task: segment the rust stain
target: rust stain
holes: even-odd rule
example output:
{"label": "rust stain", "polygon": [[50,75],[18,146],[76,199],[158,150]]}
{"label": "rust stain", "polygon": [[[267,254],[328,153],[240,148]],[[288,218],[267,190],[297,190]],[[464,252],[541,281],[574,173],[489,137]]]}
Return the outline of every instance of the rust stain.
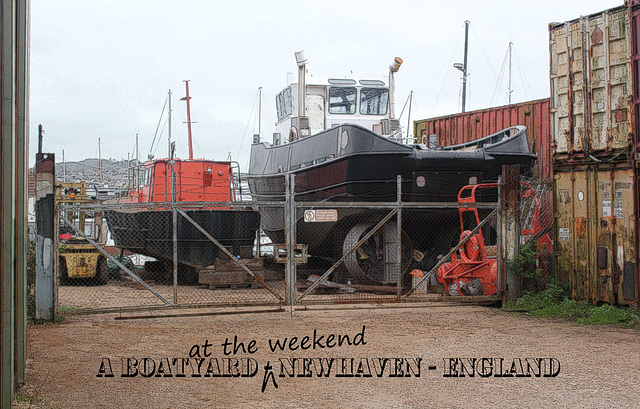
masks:
{"label": "rust stain", "polygon": [[575,230],[576,238],[577,240],[586,238],[587,232],[587,226],[586,219],[582,217],[578,217],[575,221]]}

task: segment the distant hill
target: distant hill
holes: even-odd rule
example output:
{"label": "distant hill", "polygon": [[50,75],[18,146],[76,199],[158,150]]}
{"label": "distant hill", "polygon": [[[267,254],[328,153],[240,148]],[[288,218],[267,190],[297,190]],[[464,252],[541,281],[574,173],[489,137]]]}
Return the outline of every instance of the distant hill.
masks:
{"label": "distant hill", "polygon": [[[79,182],[83,181],[90,185],[100,185],[100,161],[96,158],[90,158],[77,162],[56,163],[56,180],[60,182],[64,181],[66,167],[66,182]],[[102,177],[103,185],[118,188],[126,188],[128,184],[127,160],[102,159],[101,163],[102,167]],[[136,160],[130,160],[130,166],[136,166]]]}

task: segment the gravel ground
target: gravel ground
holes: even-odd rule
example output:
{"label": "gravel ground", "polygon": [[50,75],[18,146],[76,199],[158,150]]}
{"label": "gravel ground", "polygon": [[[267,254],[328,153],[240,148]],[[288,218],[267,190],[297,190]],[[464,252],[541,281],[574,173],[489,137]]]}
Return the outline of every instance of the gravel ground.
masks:
{"label": "gravel ground", "polygon": [[[123,316],[112,314],[67,317],[63,323],[30,326],[28,330],[28,357],[25,387],[20,390],[18,407],[53,408],[178,408],[207,407],[295,408],[340,407],[358,408],[491,407],[637,407],[640,400],[640,339],[638,331],[618,328],[576,326],[566,321],[531,319],[525,315],[505,313],[488,307],[421,304],[400,308],[372,305],[341,309],[333,308],[275,312],[219,315],[199,315],[208,312],[226,312],[220,309],[179,311],[193,316],[160,316],[168,312],[154,312],[155,317],[146,319],[115,319]],[[553,358],[561,367],[556,377],[495,377],[496,373],[505,374],[519,358]],[[498,359],[484,361],[484,371],[477,365],[475,376],[455,377],[454,358],[504,358],[502,370],[498,369]],[[309,358],[335,358],[330,376],[316,376],[320,361]],[[138,376],[125,378],[127,358],[150,358],[137,366]],[[269,341],[297,338],[293,349],[271,351]],[[328,347],[330,334],[349,335],[352,345]],[[173,358],[186,358],[198,352],[204,361],[190,359],[181,378],[179,365],[172,365]],[[308,359],[309,367],[297,366],[299,376],[292,377],[287,373],[293,358]],[[248,351],[224,351],[223,344],[229,338],[231,350],[235,335]],[[255,376],[192,376],[197,362],[203,362],[200,375],[246,374]],[[97,376],[102,368],[109,375],[109,361],[114,377]],[[389,363],[378,377],[383,362]],[[524,374],[517,365],[514,372]],[[268,362],[273,370],[264,370]]]}

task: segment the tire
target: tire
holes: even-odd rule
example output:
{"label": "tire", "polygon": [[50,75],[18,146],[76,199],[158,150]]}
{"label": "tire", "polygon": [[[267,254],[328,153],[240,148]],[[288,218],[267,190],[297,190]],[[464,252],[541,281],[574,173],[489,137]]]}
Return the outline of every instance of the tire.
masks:
{"label": "tire", "polygon": [[96,285],[104,285],[108,282],[109,274],[108,265],[105,258],[101,256],[98,259],[94,281]]}
{"label": "tire", "polygon": [[[360,253],[357,251],[351,251],[344,261],[344,265],[352,277],[361,277],[374,283],[393,284],[397,281],[397,277],[388,277],[384,270],[385,266],[384,256],[387,252],[384,247],[389,242],[384,235],[390,233],[384,225],[375,235],[360,247],[364,250]],[[353,226],[346,235],[343,245],[343,254],[347,254],[355,245],[376,223],[372,221],[359,223]],[[402,261],[401,270],[403,285],[409,285],[411,282],[411,277],[405,274],[410,266],[413,249],[409,237],[403,229],[402,234],[402,253],[401,257]],[[390,234],[395,236],[395,226]],[[363,248],[369,244],[368,251]]]}

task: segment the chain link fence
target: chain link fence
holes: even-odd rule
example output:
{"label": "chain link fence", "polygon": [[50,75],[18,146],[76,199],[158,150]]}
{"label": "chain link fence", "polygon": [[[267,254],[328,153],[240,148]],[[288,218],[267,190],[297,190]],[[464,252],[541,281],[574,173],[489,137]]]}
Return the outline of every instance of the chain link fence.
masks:
{"label": "chain link fence", "polygon": [[260,255],[259,214],[249,206],[240,207],[235,203],[193,203],[172,207],[169,202],[152,205],[122,204],[63,205],[59,207],[58,262],[58,313],[67,313],[89,311],[188,306],[279,305],[284,302],[284,269]]}
{"label": "chain link fence", "polygon": [[521,276],[521,287],[523,291],[543,291],[547,285],[555,280],[553,266],[554,228],[553,197],[552,181],[543,179],[521,180],[521,200],[519,208],[521,231],[520,250],[518,256],[512,264],[512,270]]}
{"label": "chain link fence", "polygon": [[296,303],[305,304],[328,302],[439,300],[444,296],[472,297],[477,296],[497,297],[500,284],[498,280],[496,251],[499,238],[497,226],[498,193],[497,185],[491,186],[492,192],[484,191],[478,202],[449,202],[427,203],[411,202],[371,203],[297,203],[297,242],[308,243],[306,263],[296,265]]}
{"label": "chain link fence", "polygon": [[[287,201],[215,203],[99,204],[63,204],[58,206],[57,313],[208,306],[298,305],[330,303],[437,300],[445,299],[498,300],[505,287],[500,274],[504,244],[499,183],[470,185],[455,198],[447,197],[441,202],[402,202],[402,187],[398,188],[398,200],[394,202],[306,202],[294,194]],[[543,285],[552,275],[552,196],[549,184],[531,181],[522,184],[520,214],[522,230],[520,247],[530,242],[536,243],[535,261],[541,280],[523,276],[523,289]]]}

